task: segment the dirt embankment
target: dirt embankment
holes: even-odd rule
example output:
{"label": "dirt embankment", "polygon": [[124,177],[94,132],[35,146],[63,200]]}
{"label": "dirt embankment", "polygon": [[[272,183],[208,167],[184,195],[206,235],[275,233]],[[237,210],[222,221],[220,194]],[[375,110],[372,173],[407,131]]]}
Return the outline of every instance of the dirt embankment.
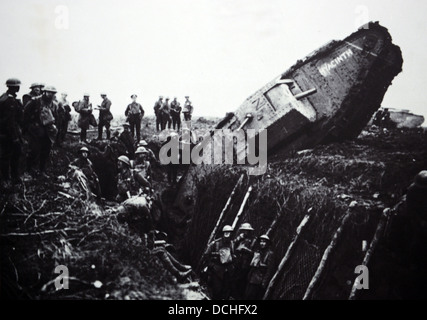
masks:
{"label": "dirt embankment", "polygon": [[[297,242],[289,260],[277,275],[277,279],[271,288],[270,299],[302,299],[316,274],[319,280],[313,283],[310,298],[347,299],[355,276],[354,267],[360,264],[366,252],[361,250],[363,240],[371,243],[384,208],[394,206],[403,195],[417,172],[427,168],[427,133],[415,130],[397,130],[381,133],[376,130],[363,131],[355,141],[325,145],[291,155],[285,159],[271,158],[265,175],[256,178],[244,176],[221,225],[233,223],[248,187],[253,189],[239,222],[249,222],[256,227],[256,235],[268,232],[272,238],[276,266],[278,266],[295,237],[295,232],[303,217],[309,215],[310,219]],[[32,299],[204,299],[203,288],[181,285],[147,249],[145,241],[106,209],[106,203],[86,202],[80,199],[62,195],[56,177],[65,174],[68,163],[73,159],[78,146],[77,137],[70,137],[70,141],[62,148],[53,150],[48,172],[52,179],[26,181],[16,190],[3,190],[0,197],[1,297]],[[243,172],[239,167],[224,169],[208,177],[200,177],[196,202],[196,215],[180,230],[176,230],[175,244],[180,259],[196,268],[209,236],[235,184]],[[68,266],[70,279],[69,290],[56,290],[53,280],[58,276],[54,269],[59,265]],[[340,225],[343,230],[323,269],[318,267]],[[388,298],[385,287],[393,285],[386,282],[371,290],[369,298]],[[397,266],[399,261],[392,253],[385,255],[391,264]],[[166,178],[162,172],[158,172],[159,187],[165,184]],[[391,252],[381,241],[376,252]],[[408,270],[396,267],[402,275]],[[342,224],[347,213],[350,217]]]}
{"label": "dirt embankment", "polygon": [[[272,239],[277,274],[267,298],[272,299],[348,299],[356,276],[354,272],[356,266],[361,264],[376,234],[381,236],[376,251],[378,255],[388,252],[388,267],[379,268],[376,259],[372,260],[373,277],[382,277],[382,273],[396,271],[406,275],[411,267],[401,269],[402,260],[387,240],[390,228],[383,232],[384,219],[383,210],[394,206],[401,200],[416,174],[427,167],[427,134],[421,130],[404,130],[380,131],[372,126],[353,141],[318,146],[314,149],[297,152],[285,158],[270,157],[267,173],[259,177],[249,177],[237,168],[223,168],[198,182],[198,196],[196,202],[196,213],[188,226],[183,247],[192,248],[186,251],[188,261],[197,264],[206,245],[207,240],[232,190],[242,173],[245,177],[232,200],[232,204],[226,212],[220,226],[234,222],[245,194],[250,185],[253,189],[238,223],[249,222],[255,227],[255,237],[267,232]],[[396,292],[391,296],[391,289],[400,283],[389,280],[371,288],[364,298],[405,298],[405,292]],[[310,218],[285,261],[281,261],[297,234],[297,228],[305,216]],[[402,213],[393,213],[387,220],[387,225],[397,224],[395,215]],[[281,269],[277,269],[281,262],[285,262]]]}

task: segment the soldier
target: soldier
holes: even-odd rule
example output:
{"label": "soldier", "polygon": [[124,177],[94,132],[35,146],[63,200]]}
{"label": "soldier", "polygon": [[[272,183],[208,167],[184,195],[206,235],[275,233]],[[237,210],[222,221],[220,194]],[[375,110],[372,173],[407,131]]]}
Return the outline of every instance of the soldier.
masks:
{"label": "soldier", "polygon": [[130,130],[130,125],[126,123],[124,125],[123,123],[124,131],[120,134],[119,138],[119,142],[120,140],[125,146],[126,147],[129,158],[132,159],[134,158],[134,151],[135,153],[134,142],[133,137]]}
{"label": "soldier", "polygon": [[140,140],[137,146],[138,147],[144,147],[148,153],[148,161],[149,161],[151,165],[158,162],[154,153],[149,147],[147,142],[144,140]]}
{"label": "soldier", "polygon": [[252,249],[254,241],[252,234],[254,230],[250,224],[251,223],[243,223],[239,228],[237,237],[233,240],[236,255],[235,264],[235,274],[233,278],[233,297],[237,299],[242,299],[244,296],[246,288],[247,278],[253,253]]}
{"label": "soldier", "polygon": [[151,251],[151,254],[156,255],[160,260],[166,268],[170,272],[181,282],[183,282],[189,277],[192,272],[191,266],[182,264],[167,250],[167,242],[164,240],[155,240],[154,243],[154,247]]}
{"label": "soldier", "polygon": [[110,122],[113,118],[113,116],[110,110],[111,104],[112,104],[105,93],[101,93],[101,97],[103,100],[100,107],[99,105],[98,108],[99,112],[98,129],[98,135],[97,139],[102,141],[103,127],[107,128],[106,129],[106,136],[109,141],[110,137]]}
{"label": "soldier", "polygon": [[129,158],[123,155],[118,157],[118,178],[117,180],[118,184],[117,188],[118,192],[116,199],[119,203],[131,197],[132,196],[137,194],[139,190],[138,185],[134,178],[134,176],[131,170],[131,164]]}
{"label": "soldier", "polygon": [[91,123],[91,117],[93,117],[92,110],[92,105],[89,100],[89,94],[84,94],[83,100],[79,101],[75,109],[75,111],[79,113],[78,124],[79,127],[81,128],[80,139],[81,142],[87,143],[87,130],[88,130]]}
{"label": "soldier", "polygon": [[184,120],[186,121],[190,121],[192,116],[193,111],[193,107],[191,101],[189,100],[189,96],[185,96],[186,102],[185,100],[183,111],[182,111],[184,115]]}
{"label": "soldier", "polygon": [[147,161],[148,156],[148,152],[145,148],[141,146],[142,147],[138,147],[135,153],[135,162],[134,169],[135,177],[137,181],[142,187],[151,188],[151,184],[150,180],[151,176],[151,168],[150,163],[151,162]]}
{"label": "soldier", "polygon": [[86,177],[89,182],[90,191],[98,197],[101,197],[101,190],[98,177],[93,168],[93,164],[89,159],[89,150],[85,147],[79,148],[78,156],[69,166],[75,167],[81,170]]}
{"label": "soldier", "polygon": [[6,81],[6,85],[9,89],[0,98],[0,156],[1,176],[2,180],[7,181],[11,178],[14,184],[19,182],[19,159],[21,154],[22,144],[22,138],[20,126],[22,119],[22,106],[20,102],[16,97],[19,91],[21,82],[18,79],[12,78]]}
{"label": "soldier", "polygon": [[163,107],[163,96],[159,96],[159,100],[157,101],[156,102],[154,106],[154,111],[156,118],[156,130],[159,131],[160,131],[162,120],[161,114],[159,110]]}
{"label": "soldier", "polygon": [[[168,182],[173,186],[177,183],[177,176],[178,172],[179,164],[176,163],[172,163],[175,161],[172,161],[166,165]],[[162,138],[164,140],[162,144],[162,147],[169,143],[172,139],[176,139],[177,145],[179,149],[179,135],[175,132],[170,132],[167,136]],[[178,161],[179,162],[181,155],[178,153]],[[181,150],[178,149],[178,152]]]}
{"label": "soldier", "polygon": [[233,273],[234,251],[234,245],[231,239],[231,233],[233,230],[231,226],[227,225],[222,230],[223,236],[209,244],[207,251],[207,256],[209,260],[208,271],[208,282],[212,295],[212,299],[216,300],[229,298],[231,289],[231,282]]}
{"label": "soldier", "polygon": [[64,140],[65,142],[65,138],[68,128],[68,124],[71,119],[71,114],[70,116],[71,109],[70,104],[67,100],[67,94],[62,92],[61,97],[61,98],[58,103],[57,115],[56,124],[58,131],[57,137],[57,141],[56,142],[59,147]]}
{"label": "soldier", "polygon": [[42,89],[44,86],[43,84],[39,83],[33,83],[30,87],[31,91],[28,93],[23,95],[22,99],[23,103],[24,108],[30,100],[31,102],[31,100],[41,96],[42,90]]}
{"label": "soldier", "polygon": [[262,299],[264,293],[272,275],[273,269],[273,252],[269,248],[270,242],[270,238],[266,234],[259,236],[259,247],[254,252],[252,259],[250,263],[250,269],[248,275],[248,281],[246,289],[245,298],[249,300],[257,300]]}
{"label": "soldier", "polygon": [[140,139],[140,137],[141,121],[144,115],[144,111],[141,105],[142,104],[136,103],[137,95],[135,94],[134,93],[131,97],[133,101],[132,103],[128,105],[125,111],[125,115],[127,118],[129,122],[131,130],[132,138],[133,139],[134,137],[135,131],[136,129],[136,137],[138,142]]}
{"label": "soldier", "polygon": [[161,116],[161,130],[167,129],[166,128],[167,125],[170,130],[171,126],[171,121],[170,112],[169,99],[167,96],[165,103],[160,107],[159,112]]}
{"label": "soldier", "polygon": [[58,109],[53,99],[56,92],[56,89],[52,86],[46,86],[43,90],[42,97],[30,101],[26,106],[24,110],[24,122],[27,134],[30,150],[27,159],[27,169],[30,174],[36,174],[34,167],[35,163],[38,162],[40,172],[44,177],[48,177],[45,172],[46,165],[48,160],[53,143],[55,143],[58,131],[55,124],[54,110]]}
{"label": "soldier", "polygon": [[182,109],[179,102],[178,102],[176,97],[174,97],[174,99],[171,103],[170,108],[172,120],[173,127],[174,131],[176,128],[179,132],[181,125],[181,111]]}

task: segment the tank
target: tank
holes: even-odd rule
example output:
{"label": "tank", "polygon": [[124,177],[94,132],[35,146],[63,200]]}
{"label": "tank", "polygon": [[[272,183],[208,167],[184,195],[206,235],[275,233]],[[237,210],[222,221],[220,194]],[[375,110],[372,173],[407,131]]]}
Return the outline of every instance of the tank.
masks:
{"label": "tank", "polygon": [[[386,92],[392,81],[402,70],[403,59],[400,48],[392,43],[392,39],[387,29],[376,22],[370,22],[343,40],[329,42],[292,66],[250,96],[233,112],[228,113],[217,125],[216,129],[226,129],[234,132],[242,130],[248,135],[252,134],[259,136],[261,132],[267,131],[266,149],[269,157],[276,156],[284,156],[293,151],[311,148],[319,144],[356,138],[380,106]],[[185,211],[191,210],[191,199],[195,193],[194,176],[205,174],[213,165],[190,165],[187,172],[181,180],[175,204]],[[248,144],[234,144],[236,158],[244,158]],[[208,149],[203,151],[205,160],[212,156]],[[215,137],[216,132],[212,131],[210,135]]]}

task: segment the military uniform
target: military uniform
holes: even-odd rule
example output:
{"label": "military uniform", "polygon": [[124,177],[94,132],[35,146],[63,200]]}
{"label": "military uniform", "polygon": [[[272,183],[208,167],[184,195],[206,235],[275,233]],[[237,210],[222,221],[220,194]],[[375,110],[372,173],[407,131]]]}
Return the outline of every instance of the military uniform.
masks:
{"label": "military uniform", "polygon": [[154,111],[156,118],[156,130],[159,131],[161,127],[162,120],[162,116],[160,112],[161,107],[162,109],[163,103],[162,99],[160,99],[155,103],[154,107]]}
{"label": "military uniform", "polygon": [[71,110],[70,103],[64,98],[63,98],[59,101],[58,106],[57,112],[56,125],[58,130],[57,141],[58,145],[60,145],[65,139],[67,132],[68,128],[68,124],[71,119],[71,113],[70,115]]}
{"label": "military uniform", "polygon": [[161,116],[161,130],[167,129],[166,128],[167,125],[170,130],[171,126],[170,107],[167,99],[160,108],[159,111],[159,112]]}
{"label": "military uniform", "polygon": [[49,101],[43,96],[29,102],[25,108],[24,113],[24,121],[27,132],[27,134],[30,150],[27,159],[27,170],[31,171],[33,168],[36,162],[38,162],[40,171],[44,172],[51,149],[53,143],[55,142],[58,130],[55,125],[55,119],[53,110],[58,109],[54,101]]}
{"label": "military uniform", "polygon": [[234,252],[234,245],[231,239],[227,239],[223,237],[212,242],[207,249],[207,255],[210,259],[208,269],[208,284],[211,290],[213,299],[228,299],[231,292],[231,284],[233,272]]}
{"label": "military uniform", "polygon": [[266,247],[264,248],[260,248],[255,251],[252,258],[248,275],[248,281],[246,289],[245,298],[249,300],[257,300],[262,299],[263,295],[264,294],[272,275],[273,269],[273,252]]}
{"label": "military uniform", "polygon": [[171,103],[170,108],[172,120],[173,129],[175,130],[176,128],[179,132],[181,125],[181,111],[182,109],[178,101],[174,100]]}
{"label": "military uniform", "polygon": [[102,138],[103,127],[107,128],[106,129],[106,133],[107,139],[110,139],[110,122],[113,118],[112,113],[111,115],[110,108],[112,103],[111,102],[108,98],[105,98],[102,102],[100,108],[98,124],[98,139],[101,140]]}
{"label": "military uniform", "polygon": [[22,138],[20,125],[22,120],[22,105],[18,98],[17,100],[15,94],[8,91],[0,97],[0,160],[2,179],[7,180],[11,177],[15,181],[19,179],[19,166],[18,166],[22,148]]}
{"label": "military uniform", "polygon": [[132,159],[134,158],[135,147],[133,138],[131,132],[127,130],[124,130],[119,136],[119,141],[122,142],[125,146],[126,147],[129,158]]}
{"label": "military uniform", "polygon": [[132,136],[132,140],[133,138],[136,130],[136,136],[138,142],[140,139],[141,121],[144,115],[144,111],[141,105],[142,104],[140,104],[136,102],[132,102],[132,103],[128,105],[124,115],[128,117],[129,122]]}
{"label": "military uniform", "polygon": [[135,179],[133,173],[129,167],[124,167],[123,169],[119,171],[117,179],[118,184],[117,189],[118,193],[117,198],[117,200],[121,202],[127,199],[128,197],[128,191],[131,196],[138,194],[139,189],[138,184]]}
{"label": "military uniform", "polygon": [[184,104],[184,107],[182,111],[184,115],[184,120],[186,121],[190,121],[192,116],[193,110],[192,102],[187,99]]}
{"label": "military uniform", "polygon": [[250,264],[253,254],[252,248],[253,246],[253,240],[250,236],[244,237],[240,235],[234,240],[234,246],[236,255],[235,264],[235,273],[233,279],[234,286],[233,287],[233,298],[240,299],[244,297],[246,287],[247,279],[250,268]]}
{"label": "military uniform", "polygon": [[92,116],[93,118],[92,109],[92,105],[88,100],[82,99],[84,100],[79,101],[75,111],[79,113],[78,122],[78,127],[81,128],[80,138],[81,142],[87,142],[87,129],[88,131],[90,124],[95,125],[97,124],[93,122]]}
{"label": "military uniform", "polygon": [[86,177],[88,179],[90,188],[92,193],[99,197],[101,196],[101,190],[98,177],[93,168],[93,165],[91,161],[87,158],[81,157],[76,158],[71,164],[72,165],[78,167],[83,173]]}

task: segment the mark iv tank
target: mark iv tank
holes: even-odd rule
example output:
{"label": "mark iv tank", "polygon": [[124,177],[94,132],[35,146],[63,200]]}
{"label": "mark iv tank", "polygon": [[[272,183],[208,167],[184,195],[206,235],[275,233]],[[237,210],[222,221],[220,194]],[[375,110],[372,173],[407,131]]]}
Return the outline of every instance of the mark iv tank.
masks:
{"label": "mark iv tank", "polygon": [[[401,72],[403,61],[400,48],[393,44],[388,30],[375,22],[371,22],[341,41],[332,41],[301,60],[246,99],[241,106],[218,123],[217,129],[243,130],[254,129],[258,132],[267,131],[267,146],[268,156],[285,154],[290,151],[311,148],[318,144],[355,138],[367,124],[376,110],[380,107],[384,96],[394,77]],[[193,178],[207,170],[206,166],[191,165],[187,173],[182,179],[175,204],[185,210],[190,209],[182,204],[182,200],[194,196]],[[234,145],[237,156],[246,154],[245,150],[248,145]]]}

